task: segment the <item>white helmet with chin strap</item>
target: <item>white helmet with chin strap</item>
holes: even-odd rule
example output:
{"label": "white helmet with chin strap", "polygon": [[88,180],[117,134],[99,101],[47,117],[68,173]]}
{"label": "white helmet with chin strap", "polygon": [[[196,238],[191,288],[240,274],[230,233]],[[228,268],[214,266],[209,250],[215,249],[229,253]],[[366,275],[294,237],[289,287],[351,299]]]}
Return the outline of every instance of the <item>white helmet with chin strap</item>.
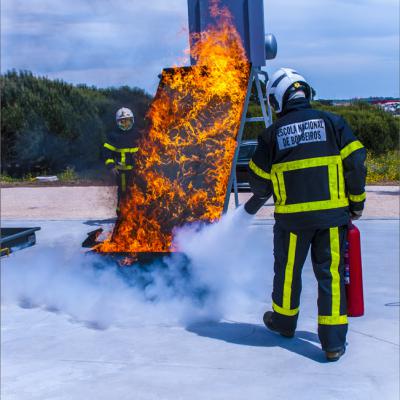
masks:
{"label": "white helmet with chin strap", "polygon": [[276,113],[281,113],[286,103],[289,99],[290,95],[297,91],[304,91],[306,99],[311,100],[312,94],[311,88],[303,76],[293,69],[287,68],[281,68],[272,75],[268,82],[267,88],[268,100],[270,104],[274,109]]}
{"label": "white helmet with chin strap", "polygon": [[128,108],[122,107],[116,113],[116,121],[118,126],[121,130],[126,131],[132,128],[134,121],[134,116],[132,111]]}

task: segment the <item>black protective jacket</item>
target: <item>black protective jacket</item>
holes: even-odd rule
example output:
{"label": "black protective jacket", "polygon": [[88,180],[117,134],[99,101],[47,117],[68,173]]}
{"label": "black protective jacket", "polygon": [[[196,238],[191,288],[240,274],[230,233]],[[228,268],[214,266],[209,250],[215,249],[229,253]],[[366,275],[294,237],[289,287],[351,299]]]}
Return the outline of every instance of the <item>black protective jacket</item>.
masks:
{"label": "black protective jacket", "polygon": [[109,169],[116,167],[124,171],[126,166],[133,166],[135,153],[138,151],[138,142],[139,136],[136,129],[132,129],[126,132],[122,131],[114,131],[108,134],[106,143],[104,143],[104,152],[105,164]]}
{"label": "black protective jacket", "polygon": [[365,192],[366,169],[364,165],[366,154],[364,147],[357,139],[343,118],[335,114],[312,109],[308,100],[301,98],[289,102],[278,120],[259,136],[257,148],[249,164],[250,186],[255,196],[267,198],[273,193],[275,204],[275,220],[286,230],[317,229],[346,225],[349,221],[349,211],[362,210],[364,206]]}
{"label": "black protective jacket", "polygon": [[138,144],[139,138],[139,132],[134,128],[128,131],[120,131],[112,132],[108,135],[106,143],[104,143],[104,153],[105,165],[110,169],[115,168],[119,170],[119,173],[117,181],[118,185],[118,196],[119,198],[125,194],[130,184],[131,175],[134,169],[135,161],[135,155],[139,150]]}

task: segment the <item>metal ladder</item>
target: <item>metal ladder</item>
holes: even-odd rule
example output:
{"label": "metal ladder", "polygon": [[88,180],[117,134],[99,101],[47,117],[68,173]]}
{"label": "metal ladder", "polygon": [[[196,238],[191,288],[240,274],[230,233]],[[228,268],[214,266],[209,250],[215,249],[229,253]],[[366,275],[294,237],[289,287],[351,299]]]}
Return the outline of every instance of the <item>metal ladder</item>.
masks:
{"label": "metal ladder", "polygon": [[[264,122],[266,128],[272,124],[272,115],[270,106],[265,94],[265,98],[260,82],[260,76],[263,76],[265,80],[265,84],[267,84],[269,78],[267,72],[260,69],[260,67],[251,67],[251,68],[245,101],[237,139],[237,145],[232,165],[231,173],[229,178],[224,206],[223,213],[227,213],[230,196],[233,186],[236,209],[240,205],[239,202],[236,169],[237,162],[244,129],[246,123]],[[263,116],[247,118],[247,115],[253,83],[255,83],[257,92],[257,97],[260,103],[262,114]]]}

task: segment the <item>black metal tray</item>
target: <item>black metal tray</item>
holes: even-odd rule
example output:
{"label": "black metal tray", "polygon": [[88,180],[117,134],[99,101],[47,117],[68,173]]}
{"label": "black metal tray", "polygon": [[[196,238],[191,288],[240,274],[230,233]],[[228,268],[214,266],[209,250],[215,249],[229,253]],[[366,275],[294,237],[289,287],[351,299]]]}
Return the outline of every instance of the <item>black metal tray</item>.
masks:
{"label": "black metal tray", "polygon": [[0,228],[0,240],[1,256],[6,255],[14,251],[24,248],[32,246],[36,244],[36,236],[35,232],[41,229],[40,227],[22,228],[17,227],[15,228]]}

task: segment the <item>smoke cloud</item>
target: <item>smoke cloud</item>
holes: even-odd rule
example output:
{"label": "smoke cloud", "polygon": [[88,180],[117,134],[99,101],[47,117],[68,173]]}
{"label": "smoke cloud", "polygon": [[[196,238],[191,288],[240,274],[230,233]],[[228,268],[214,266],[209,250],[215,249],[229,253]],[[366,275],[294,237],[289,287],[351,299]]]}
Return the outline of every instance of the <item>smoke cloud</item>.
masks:
{"label": "smoke cloud", "polygon": [[22,307],[38,307],[65,315],[73,321],[82,323],[92,328],[105,329],[112,325],[122,326],[126,325],[159,323],[188,325],[200,321],[239,318],[258,307],[266,300],[268,276],[272,269],[270,245],[265,237],[261,236],[257,227],[251,225],[251,218],[241,208],[222,217],[219,222],[211,225],[192,225],[176,230],[175,245],[179,248],[179,252],[144,269],[136,266],[122,268],[96,254],[82,254],[65,238],[60,242],[39,250],[39,245],[29,251],[21,251],[11,256],[2,263],[1,295],[3,304],[17,304]]}

